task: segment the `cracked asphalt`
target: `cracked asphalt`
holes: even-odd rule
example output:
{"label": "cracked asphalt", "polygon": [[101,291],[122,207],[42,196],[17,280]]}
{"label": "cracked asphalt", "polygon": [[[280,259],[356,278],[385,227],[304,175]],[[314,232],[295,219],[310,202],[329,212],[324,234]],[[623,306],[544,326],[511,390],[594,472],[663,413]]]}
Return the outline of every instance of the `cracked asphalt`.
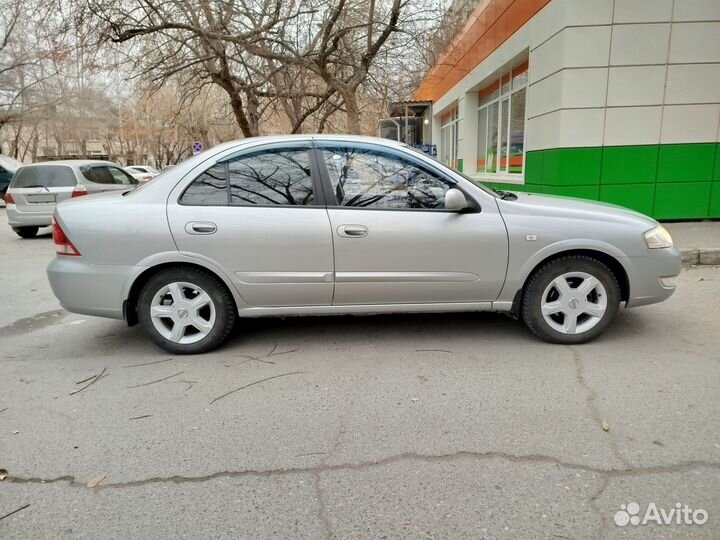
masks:
{"label": "cracked asphalt", "polygon": [[[155,348],[138,327],[127,328],[124,323],[69,314],[60,309],[47,284],[44,268],[54,254],[50,237],[22,241],[11,232],[0,209],[0,281],[4,309],[0,313],[0,467],[9,473],[0,484],[0,538],[306,538],[310,539],[655,538],[720,538],[720,269],[707,267],[684,270],[678,293],[665,304],[621,312],[609,332],[589,345],[565,347],[539,343],[521,324],[496,314],[472,314],[244,320],[223,349],[203,356],[172,357]],[[613,515],[630,502],[671,510],[677,502],[709,513],[705,525],[615,525]]]}

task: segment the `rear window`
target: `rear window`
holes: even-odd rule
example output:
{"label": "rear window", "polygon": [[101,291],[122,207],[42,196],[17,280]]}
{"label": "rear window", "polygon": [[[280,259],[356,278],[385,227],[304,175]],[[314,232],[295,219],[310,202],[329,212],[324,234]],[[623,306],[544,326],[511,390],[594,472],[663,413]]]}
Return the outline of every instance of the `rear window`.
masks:
{"label": "rear window", "polygon": [[127,173],[116,167],[104,165],[95,165],[91,166],[85,166],[80,168],[81,172],[89,181],[100,184],[131,185],[136,185],[137,181]]}
{"label": "rear window", "polygon": [[50,188],[69,187],[74,187],[77,183],[74,173],[70,167],[58,165],[45,165],[39,166],[22,167],[16,173],[11,185],[12,188],[21,188],[44,187]]}

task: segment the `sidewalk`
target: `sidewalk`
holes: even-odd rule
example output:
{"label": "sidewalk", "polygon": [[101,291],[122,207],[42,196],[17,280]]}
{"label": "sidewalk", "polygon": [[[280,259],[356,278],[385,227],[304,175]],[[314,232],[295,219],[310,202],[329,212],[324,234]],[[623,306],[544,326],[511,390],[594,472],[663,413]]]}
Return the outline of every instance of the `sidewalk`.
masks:
{"label": "sidewalk", "polygon": [[674,243],[680,250],[683,256],[683,263],[687,265],[701,264],[706,265],[720,265],[720,221],[707,221],[703,222],[689,222],[667,223],[663,224],[672,236]]}

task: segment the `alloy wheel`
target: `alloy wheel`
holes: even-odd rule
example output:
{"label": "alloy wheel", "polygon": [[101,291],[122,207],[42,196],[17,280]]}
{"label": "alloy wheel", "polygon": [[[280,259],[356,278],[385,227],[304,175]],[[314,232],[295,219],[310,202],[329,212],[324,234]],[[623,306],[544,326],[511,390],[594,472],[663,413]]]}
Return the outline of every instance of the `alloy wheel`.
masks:
{"label": "alloy wheel", "polygon": [[607,309],[607,294],[603,285],[596,277],[584,272],[569,272],[561,275],[552,280],[543,293],[540,307],[543,318],[550,327],[563,334],[581,334],[588,331],[597,325],[602,319]]}
{"label": "alloy wheel", "polygon": [[151,302],[150,309],[151,320],[155,328],[162,336],[170,341],[181,344],[189,344],[198,342],[207,336],[213,329],[216,319],[216,308],[209,294],[198,286],[187,282],[173,282],[163,287],[156,293]]}

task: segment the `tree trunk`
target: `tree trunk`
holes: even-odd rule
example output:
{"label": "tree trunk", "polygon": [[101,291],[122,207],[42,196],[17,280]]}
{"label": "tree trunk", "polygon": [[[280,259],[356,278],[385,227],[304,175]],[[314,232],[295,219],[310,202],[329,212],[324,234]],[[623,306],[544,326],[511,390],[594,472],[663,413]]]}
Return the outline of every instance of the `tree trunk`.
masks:
{"label": "tree trunk", "polygon": [[360,114],[356,92],[352,91],[344,91],[341,93],[346,111],[346,116],[347,130],[349,134],[359,135],[362,134],[360,122]]}

